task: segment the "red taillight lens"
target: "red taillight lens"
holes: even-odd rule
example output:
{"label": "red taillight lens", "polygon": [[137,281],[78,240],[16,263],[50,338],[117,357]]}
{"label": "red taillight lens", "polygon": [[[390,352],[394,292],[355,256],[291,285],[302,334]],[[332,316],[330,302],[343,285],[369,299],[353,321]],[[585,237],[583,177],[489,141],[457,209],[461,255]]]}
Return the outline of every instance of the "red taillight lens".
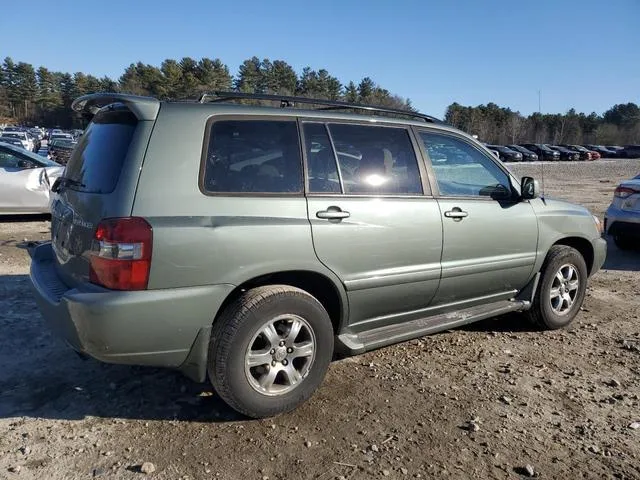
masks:
{"label": "red taillight lens", "polygon": [[114,218],[102,220],[98,226],[94,235],[94,242],[90,258],[90,281],[110,289],[119,290],[145,290],[148,284],[152,250],[152,228],[144,219],[137,217],[128,217],[126,218]]}
{"label": "red taillight lens", "polygon": [[640,191],[630,187],[620,186],[615,189],[614,193],[614,197],[624,199],[634,194],[640,194]]}

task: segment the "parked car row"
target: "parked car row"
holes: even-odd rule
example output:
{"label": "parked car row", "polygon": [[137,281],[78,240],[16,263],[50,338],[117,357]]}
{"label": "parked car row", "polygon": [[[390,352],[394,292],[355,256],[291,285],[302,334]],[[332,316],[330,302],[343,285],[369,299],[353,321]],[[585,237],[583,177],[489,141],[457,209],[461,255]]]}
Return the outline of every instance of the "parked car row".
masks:
{"label": "parked car row", "polygon": [[567,144],[553,145],[538,143],[524,143],[517,145],[496,145],[484,144],[488,149],[492,150],[497,157],[504,162],[533,161],[541,160],[548,161],[577,161],[596,160],[602,158],[640,158],[640,145],[628,145],[624,147],[618,146],[586,145],[573,145]]}
{"label": "parked car row", "polygon": [[0,141],[18,146],[16,141],[20,142],[20,146],[25,149],[30,151],[37,152],[40,147],[44,135],[39,129],[15,126],[7,126],[0,133]]}

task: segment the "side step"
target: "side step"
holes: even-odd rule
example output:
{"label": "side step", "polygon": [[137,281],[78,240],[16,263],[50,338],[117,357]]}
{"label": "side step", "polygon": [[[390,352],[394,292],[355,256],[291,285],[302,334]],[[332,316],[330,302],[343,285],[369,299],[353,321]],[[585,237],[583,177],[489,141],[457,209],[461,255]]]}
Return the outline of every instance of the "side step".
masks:
{"label": "side step", "polygon": [[385,326],[356,334],[343,334],[338,336],[339,340],[351,354],[356,354],[419,337],[511,312],[527,310],[531,305],[528,301],[507,300],[471,307],[453,312],[439,314],[407,322]]}

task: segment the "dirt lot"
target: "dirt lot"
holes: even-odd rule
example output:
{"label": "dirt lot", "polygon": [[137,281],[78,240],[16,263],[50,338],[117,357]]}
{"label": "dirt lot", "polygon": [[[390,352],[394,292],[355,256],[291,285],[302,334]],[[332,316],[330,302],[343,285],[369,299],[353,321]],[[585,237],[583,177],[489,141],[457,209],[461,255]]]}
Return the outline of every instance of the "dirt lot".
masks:
{"label": "dirt lot", "polygon": [[[28,242],[47,238],[49,223],[41,219],[0,222],[0,479],[85,479],[96,478],[219,479],[514,478],[533,475],[542,478],[640,478],[640,428],[631,428],[632,422],[640,422],[640,253],[623,253],[610,244],[606,267],[592,279],[584,309],[570,329],[553,332],[536,331],[517,315],[510,315],[333,363],[320,391],[298,411],[269,420],[251,421],[241,418],[223,404],[207,385],[197,385],[173,372],[145,368],[104,365],[91,360],[83,361],[47,331],[28,289]],[[618,181],[640,172],[640,161],[601,162],[545,165],[545,192],[584,204],[601,217]],[[513,170],[540,178],[540,165],[518,165]],[[156,473],[144,474],[138,470],[143,462],[152,462]]]}

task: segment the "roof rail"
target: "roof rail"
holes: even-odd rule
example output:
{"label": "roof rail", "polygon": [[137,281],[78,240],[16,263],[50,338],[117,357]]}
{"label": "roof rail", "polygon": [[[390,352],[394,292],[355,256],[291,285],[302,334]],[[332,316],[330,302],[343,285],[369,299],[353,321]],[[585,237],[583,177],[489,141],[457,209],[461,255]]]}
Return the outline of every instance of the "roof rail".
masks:
{"label": "roof rail", "polygon": [[74,100],[72,104],[72,109],[80,113],[85,112],[94,115],[102,108],[108,105],[118,103],[125,104],[139,120],[155,120],[161,104],[157,98],[115,93],[95,93],[82,96]]}
{"label": "roof rail", "polygon": [[379,106],[312,98],[290,96],[220,91],[215,91],[210,93],[203,93],[199,99],[199,103],[212,102],[220,102],[245,99],[256,100],[263,100],[280,102],[280,108],[294,107],[296,103],[304,104],[319,105],[324,106],[318,110],[345,110],[349,109],[362,110],[370,112],[387,113],[421,119],[426,122],[433,123],[444,123],[443,121],[435,117],[417,112]]}

